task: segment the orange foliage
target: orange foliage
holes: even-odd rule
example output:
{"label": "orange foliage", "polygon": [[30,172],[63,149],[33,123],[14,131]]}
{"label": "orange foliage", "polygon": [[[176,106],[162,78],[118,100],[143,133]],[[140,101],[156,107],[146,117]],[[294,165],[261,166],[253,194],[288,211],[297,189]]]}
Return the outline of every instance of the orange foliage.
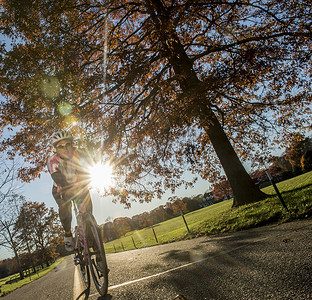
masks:
{"label": "orange foliage", "polygon": [[[12,39],[13,46],[1,46],[0,93],[5,97],[0,105],[0,129],[7,133],[0,143],[0,149],[12,157],[17,154],[23,156],[27,163],[18,173],[24,181],[32,180],[44,170],[46,158],[52,149],[47,138],[59,127],[70,128],[82,140],[81,144],[96,152],[103,141],[105,153],[116,163],[117,185],[110,191],[116,200],[128,206],[132,200],[149,201],[154,197],[161,197],[166,189],[173,192],[181,186],[192,187],[195,181],[182,179],[186,170],[212,182],[220,177],[220,169],[222,165],[235,195],[238,188],[250,189],[249,178],[239,161],[258,154],[258,146],[265,147],[269,134],[274,130],[276,143],[283,141],[286,133],[311,126],[310,116],[311,110],[311,34],[309,27],[310,1],[274,1],[254,3],[194,1],[122,1],[118,0],[78,2],[74,0],[42,1],[29,2],[1,1],[1,29],[6,38]],[[105,42],[108,43],[106,66],[103,61]],[[232,152],[230,140],[239,158]],[[239,174],[232,174],[231,169],[239,170]]]}

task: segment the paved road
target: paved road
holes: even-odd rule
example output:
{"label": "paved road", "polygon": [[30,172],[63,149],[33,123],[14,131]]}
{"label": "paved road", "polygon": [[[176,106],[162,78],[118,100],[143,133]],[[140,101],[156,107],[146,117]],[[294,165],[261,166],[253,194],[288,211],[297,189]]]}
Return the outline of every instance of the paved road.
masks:
{"label": "paved road", "polygon": [[[109,295],[105,298],[99,298],[95,290],[91,290],[88,299],[141,300],[174,299],[177,294],[184,295],[188,300],[221,299],[250,299],[254,300],[273,299],[312,299],[312,218],[279,225],[269,226],[228,234],[211,237],[206,237],[143,249],[108,255],[108,261],[110,269],[110,280]],[[55,271],[3,298],[6,300],[17,299],[33,300],[50,299],[70,300],[87,299],[81,295],[82,290],[77,270],[72,264],[72,258],[68,257]]]}

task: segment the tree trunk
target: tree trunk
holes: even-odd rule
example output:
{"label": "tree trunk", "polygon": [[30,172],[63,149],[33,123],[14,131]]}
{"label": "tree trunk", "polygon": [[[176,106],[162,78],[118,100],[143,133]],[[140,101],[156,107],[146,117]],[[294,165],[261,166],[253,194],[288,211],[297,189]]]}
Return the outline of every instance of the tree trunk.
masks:
{"label": "tree trunk", "polygon": [[234,199],[233,206],[237,206],[261,200],[266,196],[254,183],[244,168],[223,130],[215,115],[209,106],[210,101],[206,97],[206,92],[209,85],[208,81],[204,84],[198,77],[194,69],[192,60],[189,57],[180,41],[175,28],[168,26],[167,17],[167,12],[161,0],[150,0],[150,13],[161,38],[164,53],[168,58],[178,79],[186,100],[192,102],[191,109],[196,109],[195,116],[199,116],[201,123],[207,134],[217,154],[232,188]]}
{"label": "tree trunk", "polygon": [[31,265],[33,269],[33,273],[36,273],[36,270],[33,258],[33,255],[32,255],[28,241],[26,243],[29,256],[31,260]]}
{"label": "tree trunk", "polygon": [[243,166],[232,146],[229,141],[223,129],[214,114],[210,111],[208,118],[210,124],[205,127],[206,132],[212,144],[223,167],[225,173],[230,183],[233,193],[234,199],[233,203],[233,207],[259,201],[265,198],[266,194],[260,191],[260,190],[255,184]]}
{"label": "tree trunk", "polygon": [[15,258],[17,263],[18,268],[20,276],[20,280],[24,279],[24,276],[20,261],[17,251],[14,249]]}
{"label": "tree trunk", "polygon": [[18,253],[16,248],[15,243],[13,240],[13,237],[10,229],[9,226],[6,226],[6,229],[8,233],[10,239],[10,243],[12,246],[17,264],[20,275],[20,279],[24,279],[24,276],[20,261]]}

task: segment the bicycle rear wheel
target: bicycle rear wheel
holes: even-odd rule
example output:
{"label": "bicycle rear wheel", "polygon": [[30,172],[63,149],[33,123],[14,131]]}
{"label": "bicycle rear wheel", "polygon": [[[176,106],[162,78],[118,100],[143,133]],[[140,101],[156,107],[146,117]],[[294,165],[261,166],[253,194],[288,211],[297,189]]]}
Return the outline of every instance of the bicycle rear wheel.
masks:
{"label": "bicycle rear wheel", "polygon": [[103,241],[103,232],[98,226],[93,216],[89,214],[88,221],[89,229],[88,234],[92,234],[92,243],[89,245],[92,246],[92,250],[89,248],[89,255],[88,255],[90,271],[96,288],[100,295],[103,296],[107,294],[108,286],[108,270],[106,258]]}
{"label": "bicycle rear wheel", "polygon": [[79,234],[77,229],[76,231],[75,240],[75,244],[74,255],[75,255],[74,259],[74,263],[78,266],[85,289],[88,290],[90,289],[90,284],[91,282],[90,277],[90,273],[88,263],[85,258],[83,251],[84,251],[83,246],[80,240],[79,239]]}

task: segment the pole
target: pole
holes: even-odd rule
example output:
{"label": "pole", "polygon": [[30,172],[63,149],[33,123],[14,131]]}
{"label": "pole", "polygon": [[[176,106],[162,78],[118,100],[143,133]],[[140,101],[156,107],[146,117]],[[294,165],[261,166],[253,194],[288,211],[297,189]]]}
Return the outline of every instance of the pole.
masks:
{"label": "pole", "polygon": [[184,222],[187,229],[188,233],[190,233],[190,230],[186,221],[182,210],[180,210],[180,212]]}
{"label": "pole", "polygon": [[155,238],[157,245],[159,243],[154,229],[153,226],[151,227]]}
{"label": "pole", "polygon": [[123,244],[121,240],[121,243],[123,251],[125,251],[124,245]]}
{"label": "pole", "polygon": [[267,169],[266,172],[266,173],[269,180],[277,194],[284,208],[289,212],[288,208],[284,200],[275,183],[271,175]]}

